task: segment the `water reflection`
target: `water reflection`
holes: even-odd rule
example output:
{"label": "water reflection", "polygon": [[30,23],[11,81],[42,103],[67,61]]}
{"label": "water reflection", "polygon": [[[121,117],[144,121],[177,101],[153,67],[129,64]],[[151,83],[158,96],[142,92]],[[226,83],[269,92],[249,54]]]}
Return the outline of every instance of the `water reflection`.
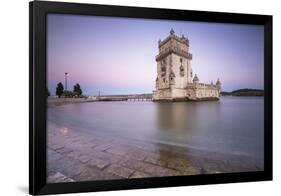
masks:
{"label": "water reflection", "polygon": [[259,157],[263,157],[263,98],[251,97],[253,98],[239,97],[223,97],[220,101],[204,102],[177,102],[173,103],[165,102],[99,102],[70,104],[48,108],[48,121],[52,122],[61,127],[60,133],[64,135],[68,134],[68,127],[78,132],[80,131],[76,127],[84,128],[90,132],[95,131],[108,134],[112,137],[120,137],[138,139],[191,147],[217,152],[247,154]]}
{"label": "water reflection", "polygon": [[182,142],[187,143],[184,140],[198,136],[198,130],[207,129],[205,130],[212,129],[211,125],[215,123],[215,124],[219,124],[221,120],[221,108],[220,102],[182,102],[170,103],[160,102],[156,103],[157,117],[157,135],[162,134],[163,138],[168,135],[172,138],[174,138]]}

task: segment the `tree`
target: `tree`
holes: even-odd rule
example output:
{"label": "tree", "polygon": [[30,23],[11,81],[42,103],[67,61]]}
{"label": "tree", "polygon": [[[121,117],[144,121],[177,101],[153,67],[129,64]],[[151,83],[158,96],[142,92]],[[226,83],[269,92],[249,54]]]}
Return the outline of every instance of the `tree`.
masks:
{"label": "tree", "polygon": [[63,85],[60,81],[57,85],[56,90],[56,95],[60,98],[63,93],[64,89]]}
{"label": "tree", "polygon": [[74,94],[78,95],[78,96],[82,95],[82,91],[80,85],[77,83],[78,84],[74,85],[73,90]]}
{"label": "tree", "polygon": [[50,93],[47,87],[46,90],[46,97],[49,97],[50,95]]}

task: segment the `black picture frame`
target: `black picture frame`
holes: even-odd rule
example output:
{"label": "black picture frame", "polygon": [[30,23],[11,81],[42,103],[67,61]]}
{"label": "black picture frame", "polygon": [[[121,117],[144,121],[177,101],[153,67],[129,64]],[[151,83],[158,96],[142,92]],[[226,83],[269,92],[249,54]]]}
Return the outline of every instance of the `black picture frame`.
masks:
{"label": "black picture frame", "polygon": [[[29,72],[30,76],[29,87],[29,157],[29,193],[33,195],[44,194],[72,193],[98,191],[150,188],[179,186],[213,184],[272,180],[272,16],[268,15],[262,15],[244,14],[181,10],[117,6],[54,2],[34,1],[29,3],[29,56]],[[264,111],[264,171],[253,172],[233,173],[169,177],[101,181],[72,182],[64,183],[47,184],[46,179],[46,99],[45,95],[46,83],[46,15],[50,13],[72,14],[87,15],[125,17],[139,18],[162,19],[189,21],[197,21],[242,24],[253,24],[264,25]]]}

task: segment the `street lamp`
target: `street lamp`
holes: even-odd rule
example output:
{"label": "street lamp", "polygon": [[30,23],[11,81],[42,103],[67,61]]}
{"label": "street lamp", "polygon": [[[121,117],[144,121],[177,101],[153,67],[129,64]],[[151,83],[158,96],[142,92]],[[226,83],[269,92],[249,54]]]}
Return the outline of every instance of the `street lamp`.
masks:
{"label": "street lamp", "polygon": [[69,75],[66,71],[65,73],[65,89],[67,92],[67,78]]}

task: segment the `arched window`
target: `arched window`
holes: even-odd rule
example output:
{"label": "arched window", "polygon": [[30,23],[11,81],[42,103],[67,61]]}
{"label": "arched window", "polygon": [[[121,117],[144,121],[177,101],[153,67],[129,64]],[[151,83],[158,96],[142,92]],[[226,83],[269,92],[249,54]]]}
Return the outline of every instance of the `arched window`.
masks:
{"label": "arched window", "polygon": [[174,81],[175,75],[173,71],[172,70],[169,76],[171,84],[174,84]]}
{"label": "arched window", "polygon": [[180,69],[180,76],[183,77],[184,75],[184,68],[181,64]]}
{"label": "arched window", "polygon": [[161,68],[160,66],[161,71],[161,75],[162,77],[166,75],[166,61],[164,58],[161,62]]}

